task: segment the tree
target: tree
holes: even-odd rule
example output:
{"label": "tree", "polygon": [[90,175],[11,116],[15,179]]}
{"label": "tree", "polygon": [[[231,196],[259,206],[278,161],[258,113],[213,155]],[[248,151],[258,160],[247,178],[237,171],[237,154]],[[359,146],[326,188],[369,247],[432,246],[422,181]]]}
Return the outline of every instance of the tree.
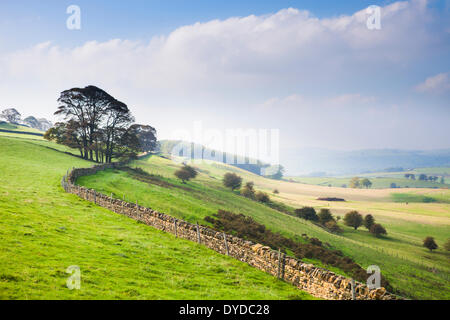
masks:
{"label": "tree", "polygon": [[268,178],[277,180],[281,180],[283,176],[285,170],[283,166],[279,165],[275,165],[273,166],[266,166],[264,169],[264,176]]}
{"label": "tree", "polygon": [[243,188],[242,187],[241,194],[244,196],[251,199],[255,199],[255,195],[254,184],[253,182],[247,182]]}
{"label": "tree", "polygon": [[448,240],[447,238],[446,244],[445,242],[444,247],[446,251],[450,251],[450,238]]}
{"label": "tree", "polygon": [[344,218],[344,223],[348,226],[353,227],[355,230],[363,224],[363,218],[361,214],[360,214],[356,211],[351,211],[346,214]]}
{"label": "tree", "polygon": [[372,186],[372,182],[369,179],[365,178],[363,179],[362,179],[360,183],[363,187],[368,188],[370,188]]}
{"label": "tree", "polygon": [[374,217],[370,214],[369,214],[364,217],[364,225],[366,229],[370,230],[372,226],[375,222],[375,221]]}
{"label": "tree", "polygon": [[27,125],[32,128],[34,128],[39,130],[42,128],[40,128],[41,126],[39,120],[32,116],[30,116],[23,119],[23,123]]}
{"label": "tree", "polygon": [[229,173],[229,172],[225,174],[223,178],[223,185],[229,188],[233,191],[240,188],[242,184],[242,178],[234,173]]}
{"label": "tree", "polygon": [[431,253],[433,249],[434,250],[438,248],[438,246],[435,241],[433,237],[428,236],[428,237],[425,238],[423,242],[423,246],[430,250]]}
{"label": "tree", "polygon": [[442,176],[440,180],[441,185],[442,184],[445,184],[445,180],[443,176]]}
{"label": "tree", "polygon": [[412,175],[407,173],[403,175],[405,176],[404,177],[407,179],[409,179],[411,176]]}
{"label": "tree", "polygon": [[44,135],[44,139],[51,141],[55,141],[56,143],[64,145],[74,149],[78,149],[82,158],[84,156],[82,147],[81,142],[79,138],[79,126],[70,119],[67,123],[57,122],[55,126],[46,131]]}
{"label": "tree", "polygon": [[386,235],[387,233],[385,228],[380,224],[373,224],[370,229],[370,233],[371,233],[377,237],[381,237],[381,235]]}
{"label": "tree", "polygon": [[[74,88],[63,91],[58,99],[59,106],[55,114],[64,117],[66,128],[59,124],[58,131],[72,134],[72,139],[62,139],[60,143],[75,143],[83,158],[99,162],[111,163],[113,158],[135,158],[138,153],[153,150],[156,146],[156,130],[152,127],[133,123],[134,119],[126,104],[119,101],[98,87],[88,86],[84,88]],[[55,132],[45,136],[50,137],[54,136]]]}
{"label": "tree", "polygon": [[273,192],[273,194],[279,194],[279,190],[278,189],[274,189]]}
{"label": "tree", "polygon": [[179,179],[182,180],[183,185],[184,184],[191,179],[194,179],[197,175],[198,174],[196,170],[192,167],[187,165],[183,165],[183,167],[182,167],[173,174]]}
{"label": "tree", "polygon": [[319,219],[319,218],[314,208],[312,207],[304,207],[295,210],[295,215],[300,218],[307,220],[314,221],[318,221]]}
{"label": "tree", "polygon": [[410,176],[412,180],[416,180],[415,174],[411,174]]}
{"label": "tree", "polygon": [[319,212],[318,214],[319,222],[323,225],[328,222],[330,221],[334,221],[334,219],[329,209],[322,208]]}
{"label": "tree", "polygon": [[142,152],[150,152],[155,150],[157,145],[156,130],[156,129],[148,125],[134,124],[130,127],[134,130],[137,137],[139,141],[140,147]]}
{"label": "tree", "polygon": [[391,183],[390,186],[390,188],[397,188],[397,187],[396,183]]}
{"label": "tree", "polygon": [[424,174],[420,174],[419,176],[419,180],[422,181],[426,181],[427,180],[427,176]]}
{"label": "tree", "polygon": [[21,114],[15,109],[14,108],[10,108],[2,111],[1,116],[3,118],[9,123],[18,124],[21,118]]}
{"label": "tree", "polygon": [[256,191],[255,198],[256,200],[263,203],[267,203],[270,202],[270,198],[268,194],[260,191],[258,191],[257,193]]}
{"label": "tree", "polygon": [[352,188],[360,188],[361,184],[360,179],[357,177],[353,177],[355,178],[352,178],[349,184],[349,187]]}

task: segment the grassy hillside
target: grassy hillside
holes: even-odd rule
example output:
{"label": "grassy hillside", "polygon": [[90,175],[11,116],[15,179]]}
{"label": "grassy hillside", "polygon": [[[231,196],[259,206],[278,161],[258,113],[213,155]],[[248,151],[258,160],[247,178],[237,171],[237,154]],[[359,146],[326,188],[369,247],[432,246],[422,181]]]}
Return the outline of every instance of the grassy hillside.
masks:
{"label": "grassy hillside", "polygon": [[[50,148],[56,147],[48,142],[31,139],[5,137],[0,135],[0,262],[0,299],[310,299],[309,295],[273,277],[236,260],[218,254],[200,245],[180,239],[94,205],[64,192],[60,186],[60,180],[68,168],[88,166],[92,164]],[[81,289],[71,291],[65,286],[68,275],[64,272],[70,265],[78,265],[81,270]]]}
{"label": "grassy hillside", "polygon": [[[79,183],[108,194],[112,193],[119,198],[125,197],[132,202],[137,200],[141,204],[192,222],[199,221],[206,224],[202,219],[215,213],[221,209],[250,216],[272,230],[292,238],[298,238],[304,233],[312,237],[316,237],[342,251],[364,267],[374,264],[380,266],[382,272],[399,293],[414,298],[450,298],[450,255],[441,248],[435,252],[429,254],[422,246],[422,240],[429,235],[434,236],[441,247],[450,233],[450,205],[443,203],[413,203],[409,204],[392,202],[390,190],[359,190],[313,186],[266,179],[234,167],[209,161],[196,165],[200,172],[198,178],[184,185],[175,179],[173,174],[179,165],[169,160],[155,156],[134,162],[132,167],[140,167],[148,172],[156,175],[170,186],[137,180],[128,172],[113,170],[101,172],[96,175],[80,179]],[[330,208],[335,215],[342,215],[351,210],[357,209],[364,214],[370,213],[388,229],[388,238],[377,239],[364,230],[357,231],[342,225],[344,231],[342,235],[335,235],[304,221],[242,197],[224,188],[221,183],[222,175],[228,171],[238,172],[246,181],[253,181],[258,189],[270,192],[276,188],[281,192],[271,197],[294,207],[305,205]],[[319,196],[340,196],[349,201],[341,203],[331,203],[315,200]],[[405,193],[420,194],[423,189],[396,189],[393,193]],[[424,190],[434,196],[439,194],[446,199],[449,190]]]}

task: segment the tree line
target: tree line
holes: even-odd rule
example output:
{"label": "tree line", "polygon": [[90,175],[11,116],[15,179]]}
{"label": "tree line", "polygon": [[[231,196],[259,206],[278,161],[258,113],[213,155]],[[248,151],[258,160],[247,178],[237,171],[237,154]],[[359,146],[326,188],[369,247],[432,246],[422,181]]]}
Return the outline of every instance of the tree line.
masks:
{"label": "tree line", "polygon": [[100,88],[93,86],[88,86],[84,88],[74,88],[63,91],[58,99],[59,106],[55,114],[60,116],[65,120],[57,123],[45,133],[44,138],[54,141],[72,148],[78,149],[82,158],[102,163],[111,163],[113,158],[134,158],[138,153],[152,151],[156,148],[156,131],[152,126],[135,124],[134,119],[126,104],[116,99]]}

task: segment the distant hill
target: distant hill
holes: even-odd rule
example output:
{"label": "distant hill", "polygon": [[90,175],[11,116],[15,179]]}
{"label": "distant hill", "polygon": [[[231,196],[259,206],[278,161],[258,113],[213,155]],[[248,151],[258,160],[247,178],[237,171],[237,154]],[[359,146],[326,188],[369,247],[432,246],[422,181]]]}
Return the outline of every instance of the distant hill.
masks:
{"label": "distant hill", "polygon": [[258,160],[252,160],[247,157],[244,157],[231,154],[225,152],[223,153],[219,151],[204,147],[203,145],[183,141],[169,140],[161,140],[159,143],[159,152],[166,154],[171,154],[176,146],[180,152],[176,155],[186,157],[189,155],[183,154],[183,150],[191,150],[190,158],[195,159],[199,159],[212,160],[225,163],[227,164],[227,159],[232,159],[232,163],[228,163],[229,164],[242,169],[262,176],[271,166],[270,164],[264,163]]}
{"label": "distant hill", "polygon": [[281,154],[281,161],[286,168],[289,175],[308,175],[312,174],[316,176],[352,174],[386,171],[401,171],[415,168],[430,167],[450,167],[450,149],[425,151],[421,150],[374,149],[350,151],[340,151],[320,149],[304,149],[296,151],[290,151]]}

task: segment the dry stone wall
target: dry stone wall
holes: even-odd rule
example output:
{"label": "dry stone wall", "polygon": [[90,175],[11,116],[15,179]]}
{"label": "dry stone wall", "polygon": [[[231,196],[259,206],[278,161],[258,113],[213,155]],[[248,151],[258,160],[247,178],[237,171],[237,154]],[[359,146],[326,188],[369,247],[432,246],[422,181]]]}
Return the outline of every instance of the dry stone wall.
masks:
{"label": "dry stone wall", "polygon": [[364,284],[356,282],[352,291],[352,280],[285,255],[266,246],[248,241],[202,226],[192,224],[187,222],[139,205],[119,200],[75,184],[77,179],[82,176],[92,175],[102,170],[123,166],[123,163],[113,163],[86,168],[74,169],[63,177],[62,184],[65,191],[76,195],[119,214],[125,215],[153,227],[173,234],[180,238],[198,242],[224,255],[228,255],[290,283],[303,290],[317,297],[332,300],[349,300],[353,298],[360,300],[395,300],[401,298],[387,292],[384,288],[380,288],[371,290]]}

